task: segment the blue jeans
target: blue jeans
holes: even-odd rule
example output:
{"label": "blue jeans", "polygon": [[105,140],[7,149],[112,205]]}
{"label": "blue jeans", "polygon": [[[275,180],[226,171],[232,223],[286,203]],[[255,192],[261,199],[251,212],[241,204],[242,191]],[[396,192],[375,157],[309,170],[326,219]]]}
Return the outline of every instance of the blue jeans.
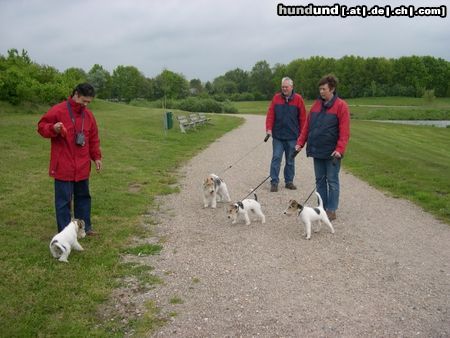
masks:
{"label": "blue jeans", "polygon": [[91,230],[91,221],[90,217],[91,211],[91,197],[89,191],[89,180],[85,180],[77,182],[69,181],[63,181],[55,179],[54,185],[55,189],[55,207],[58,232],[62,231],[71,221],[71,209],[72,195],[74,199],[74,218],[81,219],[85,221],[85,231]]}
{"label": "blue jeans", "polygon": [[339,201],[339,194],[340,190],[339,179],[339,175],[341,160],[335,160],[334,164],[332,159],[320,159],[314,158],[314,168],[316,180],[316,188],[318,193],[320,194],[324,204],[324,209],[332,211],[336,211],[338,207]]}
{"label": "blue jeans", "polygon": [[270,175],[272,184],[279,184],[279,175],[282,158],[284,152],[285,156],[285,160],[284,175],[285,183],[293,182],[295,174],[295,160],[291,157],[295,150],[296,140],[281,140],[274,138],[272,140],[273,150],[273,154],[270,167]]}

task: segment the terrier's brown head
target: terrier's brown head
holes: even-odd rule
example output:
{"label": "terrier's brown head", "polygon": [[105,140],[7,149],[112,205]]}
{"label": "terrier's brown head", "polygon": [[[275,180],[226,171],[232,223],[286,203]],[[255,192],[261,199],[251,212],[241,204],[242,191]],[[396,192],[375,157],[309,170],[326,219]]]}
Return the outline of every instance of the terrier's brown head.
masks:
{"label": "terrier's brown head", "polygon": [[289,216],[294,214],[298,214],[303,208],[304,207],[295,200],[290,200],[288,204],[288,207],[284,210],[284,214],[288,215]]}
{"label": "terrier's brown head", "polygon": [[77,237],[79,238],[83,238],[86,236],[85,229],[85,224],[84,220],[78,219],[73,219],[74,224],[75,223],[77,231]]}
{"label": "terrier's brown head", "polygon": [[214,178],[211,176],[207,176],[204,181],[203,186],[204,190],[207,191],[211,194],[213,194],[215,189],[215,185]]}
{"label": "terrier's brown head", "polygon": [[234,218],[237,213],[239,212],[239,208],[243,208],[243,206],[242,202],[238,202],[230,204],[229,204],[227,208],[227,216],[229,219]]}

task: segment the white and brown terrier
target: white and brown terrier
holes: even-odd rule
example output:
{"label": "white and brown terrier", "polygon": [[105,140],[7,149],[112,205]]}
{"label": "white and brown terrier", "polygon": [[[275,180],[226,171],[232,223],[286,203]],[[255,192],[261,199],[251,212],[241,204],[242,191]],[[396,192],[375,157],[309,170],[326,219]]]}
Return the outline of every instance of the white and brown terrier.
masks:
{"label": "white and brown terrier", "polygon": [[203,195],[204,209],[211,205],[211,208],[217,208],[217,201],[224,202],[229,202],[231,201],[227,187],[226,183],[218,176],[214,174],[209,174],[205,179],[203,183]]}
{"label": "white and brown terrier", "polygon": [[287,215],[291,215],[297,213],[300,220],[304,223],[306,232],[306,239],[311,239],[311,223],[317,221],[319,224],[319,228],[314,232],[318,232],[320,228],[321,222],[323,222],[328,225],[332,233],[334,233],[334,229],[323,207],[323,203],[320,194],[317,192],[315,192],[318,198],[319,203],[317,207],[313,207],[303,206],[294,200],[290,200],[287,208],[283,213]]}
{"label": "white and brown terrier", "polygon": [[54,258],[58,258],[62,262],[68,262],[68,257],[70,253],[72,248],[78,251],[82,251],[84,250],[78,241],[78,238],[84,238],[86,235],[84,228],[86,223],[82,220],[76,219],[72,219],[72,221],[60,232],[53,237],[50,243],[49,247],[52,254]]}
{"label": "white and brown terrier", "polygon": [[252,213],[257,215],[260,219],[263,224],[265,223],[265,216],[262,211],[260,203],[257,200],[257,196],[258,195],[254,194],[255,199],[246,199],[229,205],[227,211],[228,218],[233,220],[231,224],[236,224],[239,216],[243,216],[246,225],[250,225],[250,218],[249,214]]}

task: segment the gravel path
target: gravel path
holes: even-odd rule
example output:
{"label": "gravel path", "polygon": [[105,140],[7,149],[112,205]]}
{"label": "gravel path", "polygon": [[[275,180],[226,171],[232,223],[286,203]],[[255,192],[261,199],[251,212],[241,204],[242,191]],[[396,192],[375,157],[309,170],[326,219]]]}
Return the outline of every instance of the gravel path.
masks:
{"label": "gravel path", "polygon": [[[305,200],[314,186],[312,159],[306,158],[303,151],[297,158],[295,183],[300,190],[288,192],[282,184],[278,193],[270,193],[268,181],[256,191],[267,219],[265,225],[255,221],[248,227],[243,222],[232,226],[226,217],[223,202],[215,210],[202,208],[202,180],[209,172],[219,174],[260,142],[264,136],[264,116],[245,116],[247,123],[227,134],[189,162],[181,171],[181,192],[161,199],[159,227],[156,234],[165,241],[161,255],[141,258],[155,268],[155,273],[163,277],[165,283],[147,294],[165,314],[176,313],[167,324],[155,333],[154,337],[328,337],[332,336],[411,337],[450,337],[450,228],[409,202],[389,197],[342,170],[341,175],[341,202],[337,220],[333,222],[336,232],[333,236],[325,226],[308,241],[304,239],[304,227],[296,219],[282,214],[289,199]],[[260,144],[252,153],[223,174],[233,200],[240,199],[267,177],[272,149],[269,142]]]}

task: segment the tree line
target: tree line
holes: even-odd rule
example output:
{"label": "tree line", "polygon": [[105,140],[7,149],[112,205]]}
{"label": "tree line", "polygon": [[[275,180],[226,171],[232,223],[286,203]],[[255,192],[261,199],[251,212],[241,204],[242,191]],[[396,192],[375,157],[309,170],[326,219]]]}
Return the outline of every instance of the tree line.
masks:
{"label": "tree line", "polygon": [[266,60],[259,61],[248,71],[237,68],[204,83],[199,79],[187,80],[183,75],[165,69],[154,78],[146,77],[137,67],[119,65],[111,73],[97,63],[87,72],[79,68],[69,68],[62,72],[51,66],[34,63],[25,50],[9,49],[6,55],[0,55],[0,99],[15,104],[25,102],[53,104],[67,97],[76,84],[87,81],[95,87],[99,98],[127,102],[138,99],[151,101],[158,100],[184,100],[194,97],[224,101],[266,100],[271,98],[275,92],[279,91],[281,79],[287,75],[294,80],[295,90],[309,99],[317,97],[317,82],[323,75],[331,73],[338,77],[340,83],[338,89],[339,95],[345,98],[377,96],[404,96],[421,97],[428,91],[433,91],[437,97],[449,97],[450,62],[443,59],[430,56],[410,56],[391,59],[380,57],[365,58],[356,56],[345,56],[339,59],[316,56],[305,59],[296,59],[287,64],[277,64],[272,67]]}

